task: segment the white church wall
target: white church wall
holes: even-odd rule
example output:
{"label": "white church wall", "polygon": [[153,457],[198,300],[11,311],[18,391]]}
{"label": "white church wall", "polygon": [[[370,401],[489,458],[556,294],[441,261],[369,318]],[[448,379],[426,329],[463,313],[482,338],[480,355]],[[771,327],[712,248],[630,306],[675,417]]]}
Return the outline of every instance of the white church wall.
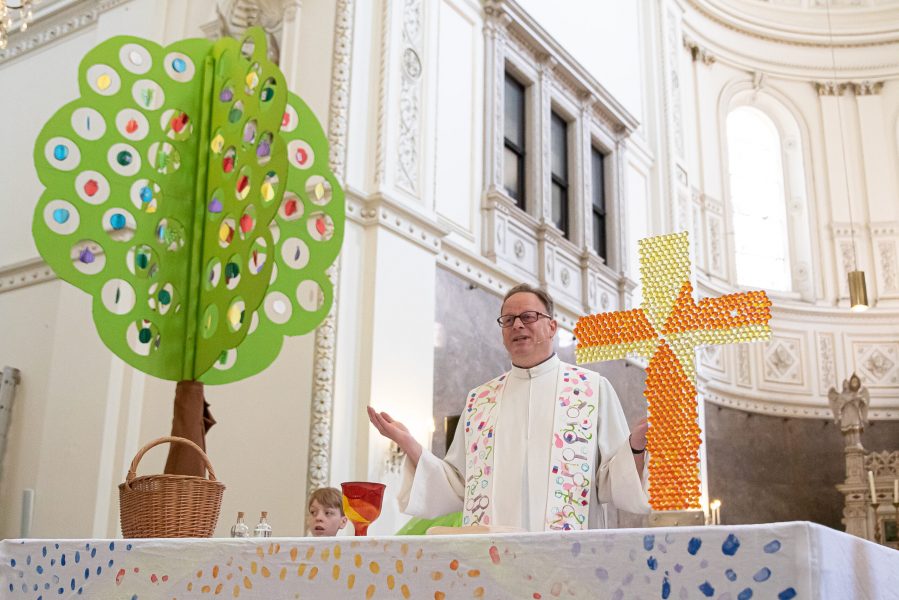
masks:
{"label": "white church wall", "polygon": [[564,0],[560,2],[547,2],[540,0],[520,0],[520,5],[563,47],[641,121],[645,102],[640,75],[642,67],[640,61],[642,54],[639,26],[641,9],[638,2],[619,2],[615,0]]}
{"label": "white church wall", "polygon": [[480,234],[481,176],[483,149],[483,40],[481,16],[472,3],[443,0],[433,5],[437,15],[432,26],[434,57],[431,62],[432,101],[429,108],[433,118],[424,128],[435,133],[425,137],[427,145],[426,163],[431,167],[426,172],[425,202],[432,206],[439,222],[450,230],[450,238],[462,246],[476,251]]}

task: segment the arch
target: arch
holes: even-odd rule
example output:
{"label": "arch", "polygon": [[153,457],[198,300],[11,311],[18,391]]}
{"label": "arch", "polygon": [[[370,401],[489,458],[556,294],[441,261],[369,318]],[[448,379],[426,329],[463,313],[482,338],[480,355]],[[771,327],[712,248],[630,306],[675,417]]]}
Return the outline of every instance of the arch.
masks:
{"label": "arch", "polygon": [[[783,180],[783,203],[785,214],[787,249],[790,266],[787,291],[779,293],[811,302],[823,294],[820,278],[815,275],[820,272],[819,240],[813,233],[812,225],[815,221],[815,206],[810,200],[813,193],[813,182],[808,129],[797,110],[783,94],[769,86],[760,86],[752,81],[743,79],[725,86],[719,97],[719,125],[721,156],[721,177],[726,217],[730,226],[734,223],[733,201],[729,183],[730,160],[728,151],[727,118],[736,108],[747,107],[757,110],[771,122],[780,140],[780,158]],[[738,284],[735,242],[733,234],[728,240],[731,283]]]}

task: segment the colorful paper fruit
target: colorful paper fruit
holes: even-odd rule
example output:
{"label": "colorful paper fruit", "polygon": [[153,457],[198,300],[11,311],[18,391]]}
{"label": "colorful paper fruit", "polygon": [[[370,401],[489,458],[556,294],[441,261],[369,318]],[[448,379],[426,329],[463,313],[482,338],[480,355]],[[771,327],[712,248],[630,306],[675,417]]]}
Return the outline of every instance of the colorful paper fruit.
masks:
{"label": "colorful paper fruit", "polygon": [[253,28],[242,40],[182,40],[164,48],[148,40],[121,36],[104,41],[85,56],[79,70],[80,97],[57,111],[46,123],[37,140],[33,157],[44,191],[34,212],[33,235],[41,255],[61,278],[92,295],[94,321],[105,344],[125,362],[161,379],[227,383],[261,372],[278,356],[284,337],[311,332],[330,311],[334,291],[325,271],[338,256],[344,229],[344,192],[328,166],[328,139],[307,104],[288,91],[283,74],[267,57],[264,33]]}
{"label": "colorful paper fruit", "polygon": [[700,485],[699,460],[700,430],[697,420],[694,355],[697,346],[735,343],[769,339],[770,301],[764,291],[753,291],[694,301],[690,277],[688,238],[686,232],[644,239],[639,242],[640,266],[643,295],[642,309],[582,316],[574,329],[577,340],[576,361],[580,363],[619,359],[631,354],[649,359],[645,392],[650,422],[648,433],[650,506],[655,510],[687,510],[700,508]]}

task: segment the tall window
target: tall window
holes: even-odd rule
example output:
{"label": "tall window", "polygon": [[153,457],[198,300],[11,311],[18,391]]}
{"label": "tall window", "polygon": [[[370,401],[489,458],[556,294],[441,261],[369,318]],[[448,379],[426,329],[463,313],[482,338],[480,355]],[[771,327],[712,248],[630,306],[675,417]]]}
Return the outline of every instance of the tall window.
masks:
{"label": "tall window", "polygon": [[603,258],[607,258],[606,221],[606,210],[604,176],[604,154],[594,147],[591,148],[592,214],[593,242],[593,248],[598,255]]}
{"label": "tall window", "polygon": [[739,107],[728,113],[727,128],[730,194],[732,206],[737,283],[747,286],[786,291],[791,290],[783,166],[780,135],[772,120],[760,110],[750,107]]}
{"label": "tall window", "polygon": [[561,116],[552,111],[551,118],[551,158],[552,204],[551,209],[552,221],[563,233],[565,237],[569,237],[568,185],[568,124]]}
{"label": "tall window", "polygon": [[504,91],[504,163],[503,184],[507,192],[516,202],[517,206],[523,210],[525,209],[525,153],[526,141],[525,114],[525,87],[506,72]]}

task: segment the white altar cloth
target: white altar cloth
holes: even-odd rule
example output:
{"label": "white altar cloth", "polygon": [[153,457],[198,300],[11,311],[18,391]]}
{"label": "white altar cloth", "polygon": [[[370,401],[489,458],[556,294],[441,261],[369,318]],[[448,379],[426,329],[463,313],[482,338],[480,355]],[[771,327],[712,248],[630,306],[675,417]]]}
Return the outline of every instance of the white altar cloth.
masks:
{"label": "white altar cloth", "polygon": [[441,536],[236,539],[55,540],[5,540],[0,547],[0,597],[41,599],[86,597],[91,599],[272,598],[388,598],[437,599],[472,598],[496,599],[651,598],[780,599],[899,599],[899,552],[813,523],[794,522],[762,525],[641,529],[465,536]]}

